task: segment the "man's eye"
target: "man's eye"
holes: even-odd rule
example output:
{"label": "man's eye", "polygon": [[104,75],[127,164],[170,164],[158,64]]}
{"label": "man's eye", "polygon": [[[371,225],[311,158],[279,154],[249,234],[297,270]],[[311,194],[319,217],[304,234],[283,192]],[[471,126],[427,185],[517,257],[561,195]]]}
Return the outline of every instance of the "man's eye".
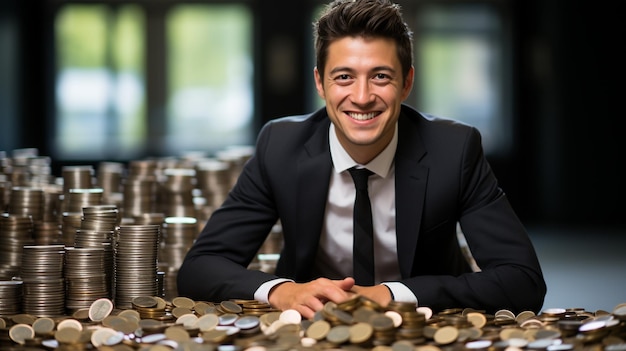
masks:
{"label": "man's eye", "polygon": [[339,75],[335,78],[338,80],[345,80],[350,79],[350,76],[346,74],[341,74],[343,75]]}

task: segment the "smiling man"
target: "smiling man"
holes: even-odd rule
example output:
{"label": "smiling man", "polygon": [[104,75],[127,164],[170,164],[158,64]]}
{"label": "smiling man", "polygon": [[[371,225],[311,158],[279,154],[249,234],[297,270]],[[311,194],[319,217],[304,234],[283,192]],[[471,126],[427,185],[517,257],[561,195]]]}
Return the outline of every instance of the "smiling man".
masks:
{"label": "smiling man", "polygon": [[[384,306],[392,300],[417,303],[437,311],[448,308],[467,307],[494,312],[499,309],[538,311],[542,307],[546,286],[536,254],[523,225],[515,214],[483,154],[480,133],[472,126],[422,113],[404,104],[413,84],[412,35],[402,18],[399,6],[385,0],[341,0],[330,3],[315,25],[317,63],[314,72],[317,92],[326,102],[325,108],[307,115],[276,119],[266,124],[259,134],[255,151],[223,205],[215,211],[187,255],[178,273],[179,295],[201,300],[218,301],[235,298],[260,300],[282,310],[295,309],[309,319],[328,301],[344,302],[356,293],[369,298]],[[246,269],[278,219],[282,224],[284,245],[274,274]],[[457,224],[461,227],[480,271],[472,270],[460,248],[456,232]],[[372,212],[366,226],[356,214],[356,197],[362,190],[370,200],[365,207]],[[366,188],[354,184],[352,174],[354,169],[367,169]],[[361,228],[370,234],[364,239],[354,239]]]}

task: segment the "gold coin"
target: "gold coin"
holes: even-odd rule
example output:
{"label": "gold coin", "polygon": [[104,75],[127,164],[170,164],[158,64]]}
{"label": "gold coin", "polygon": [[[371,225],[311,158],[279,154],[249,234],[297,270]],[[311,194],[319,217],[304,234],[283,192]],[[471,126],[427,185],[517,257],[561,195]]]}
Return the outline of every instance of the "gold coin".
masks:
{"label": "gold coin", "polygon": [[479,328],[480,328],[484,327],[487,321],[487,319],[484,314],[477,312],[470,312],[466,314],[466,316],[467,320],[472,323],[474,327]]}
{"label": "gold coin", "polygon": [[198,328],[201,332],[204,332],[209,331],[215,329],[219,323],[219,319],[217,315],[215,314],[205,314],[198,318],[195,323],[194,327]]}
{"label": "gold coin", "polygon": [[307,337],[309,337],[318,341],[324,339],[327,335],[331,328],[330,323],[325,320],[318,320],[314,322],[307,328],[305,333]]}
{"label": "gold coin", "polygon": [[207,302],[199,301],[194,304],[193,309],[200,316],[205,314],[215,308],[215,306],[214,305]]}
{"label": "gold coin", "polygon": [[373,327],[369,324],[360,322],[350,326],[349,330],[350,334],[350,342],[354,344],[361,344],[369,340],[372,335],[373,331]]}
{"label": "gold coin", "polygon": [[182,327],[178,326],[171,326],[171,327],[166,328],[164,333],[168,339],[178,342],[189,341],[190,337],[189,333]]}
{"label": "gold coin", "polygon": [[195,314],[191,313],[186,313],[188,314],[184,314],[177,318],[176,322],[175,323],[179,325],[183,325],[184,327],[189,328],[193,327],[193,326],[198,319],[198,318]]}
{"label": "gold coin", "polygon": [[223,342],[228,336],[227,331],[222,329],[213,329],[208,331],[204,332],[201,333],[201,338],[206,342],[214,343],[218,344]]}
{"label": "gold coin", "polygon": [[175,297],[172,301],[173,306],[175,307],[179,307],[188,308],[186,309],[192,310],[195,304],[195,301],[189,298],[185,297]]}
{"label": "gold coin", "polygon": [[184,315],[189,314],[193,314],[193,311],[190,309],[186,307],[175,307],[171,312],[174,317],[178,318]]}
{"label": "gold coin", "polygon": [[521,328],[504,328],[500,330],[499,335],[501,340],[507,340],[517,338],[524,338],[524,334],[525,330]]}
{"label": "gold coin", "polygon": [[532,311],[521,311],[515,318],[516,322],[519,324],[520,324],[527,320],[536,316],[536,314]]}
{"label": "gold coin", "polygon": [[34,330],[30,325],[21,323],[20,324],[16,324],[12,326],[9,330],[9,335],[10,339],[19,344],[23,345],[26,341],[34,338],[35,334]]}
{"label": "gold coin", "polygon": [[445,326],[440,328],[435,332],[434,337],[435,342],[441,345],[446,345],[456,341],[459,334],[458,328],[451,326]]}
{"label": "gold coin", "polygon": [[133,298],[132,303],[135,306],[145,308],[149,308],[156,307],[158,303],[158,302],[154,297],[148,296],[139,296],[141,297],[137,297]]}
{"label": "gold coin", "polygon": [[6,321],[2,318],[0,318],[0,329],[2,329],[6,328]]}
{"label": "gold coin", "polygon": [[141,318],[139,313],[137,310],[127,309],[128,310],[123,310],[118,313],[118,316],[124,318],[128,320],[133,320],[138,322]]}
{"label": "gold coin", "polygon": [[223,301],[220,303],[220,307],[227,313],[233,313],[237,314],[242,312],[242,307],[238,304],[236,302],[225,300],[227,301]]}

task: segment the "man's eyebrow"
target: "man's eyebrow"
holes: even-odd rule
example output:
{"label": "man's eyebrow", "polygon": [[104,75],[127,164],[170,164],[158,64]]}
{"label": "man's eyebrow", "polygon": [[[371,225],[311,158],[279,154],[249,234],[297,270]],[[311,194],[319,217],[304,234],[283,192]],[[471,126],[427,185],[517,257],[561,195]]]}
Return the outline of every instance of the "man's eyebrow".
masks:
{"label": "man's eyebrow", "polygon": [[[397,72],[396,71],[396,70],[389,66],[378,66],[371,69],[370,72],[376,72],[387,71],[393,73]],[[354,72],[355,70],[349,67],[345,67],[341,66],[335,68],[330,71],[329,70],[329,74],[333,74],[341,72]]]}

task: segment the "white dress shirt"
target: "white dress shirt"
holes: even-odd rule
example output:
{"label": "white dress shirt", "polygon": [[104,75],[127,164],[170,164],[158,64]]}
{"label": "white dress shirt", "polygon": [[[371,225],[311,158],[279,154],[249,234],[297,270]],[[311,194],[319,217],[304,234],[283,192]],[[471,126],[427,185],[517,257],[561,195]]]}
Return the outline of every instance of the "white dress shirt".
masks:
{"label": "white dress shirt", "polygon": [[[353,241],[353,209],[356,193],[353,181],[347,170],[355,166],[365,167],[374,173],[369,179],[368,188],[372,209],[374,233],[375,274],[375,282],[384,284],[390,289],[395,301],[417,302],[415,295],[402,283],[396,282],[401,278],[397,256],[395,214],[395,170],[393,162],[397,144],[397,125],[392,141],[379,155],[366,165],[358,165],[342,147],[337,138],[334,126],[332,123],[329,130],[330,151],[333,164],[323,227],[318,251],[313,269],[315,274],[332,279],[342,279],[348,276],[353,276],[352,251]],[[267,302],[270,288],[288,279],[276,279],[264,283],[254,294],[256,300]]]}

